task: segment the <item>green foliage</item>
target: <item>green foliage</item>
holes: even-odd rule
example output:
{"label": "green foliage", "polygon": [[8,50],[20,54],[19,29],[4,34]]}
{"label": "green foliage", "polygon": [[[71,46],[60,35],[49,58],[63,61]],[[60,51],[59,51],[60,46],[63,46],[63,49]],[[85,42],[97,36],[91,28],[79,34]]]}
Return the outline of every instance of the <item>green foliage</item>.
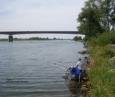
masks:
{"label": "green foliage", "polygon": [[91,8],[86,8],[88,9],[83,8],[81,14],[79,16],[78,21],[80,22],[80,26],[78,28],[80,32],[85,32],[83,33],[87,36],[85,37],[90,37],[94,36],[98,33],[100,32],[101,34],[103,32],[103,28],[102,30],[100,23],[99,25],[99,17],[98,19],[99,15],[98,17],[99,13],[98,15],[98,10],[95,10]]}
{"label": "green foliage", "polygon": [[[114,56],[115,54],[112,50],[109,50],[111,49],[107,46],[99,47],[101,46],[97,46],[90,49],[90,51],[91,55],[95,58],[100,57],[98,56],[105,58],[110,58]],[[96,54],[95,55],[95,53],[96,53]]]}
{"label": "green foliage", "polygon": [[115,44],[115,0],[88,0],[85,4],[84,8],[83,8],[81,13],[79,15],[78,20],[80,24],[78,28],[80,32],[84,32],[85,36],[86,34],[86,39],[84,40],[88,40],[87,42],[90,56],[92,61],[90,68],[89,75],[91,82],[92,86],[91,91],[92,97],[115,97],[115,60],[110,62],[110,59],[115,56],[115,49],[112,49],[110,45],[109,47],[110,44]]}
{"label": "green foliage", "polygon": [[91,90],[92,96],[93,97],[115,97],[114,95],[115,95],[115,71],[113,72],[110,71],[113,69],[115,69],[115,67],[109,63],[109,58],[110,58],[114,55],[112,54],[114,53],[110,52],[110,48],[109,48],[106,46],[102,47],[96,46],[95,47],[91,47],[90,50],[90,54],[92,55],[89,55],[93,58],[91,59],[95,61],[94,62],[92,65],[94,66],[90,67],[91,69],[89,73],[90,78],[92,86]]}
{"label": "green foliage", "polygon": [[88,40],[89,51],[91,58],[94,61],[91,64],[90,68],[91,68],[89,72],[89,76],[91,81],[92,86],[91,89],[91,96],[94,97],[115,97],[115,59],[113,59],[115,55],[115,53],[110,45],[113,44],[114,47],[115,39],[115,32],[107,32],[109,33],[105,32],[107,33],[100,34],[96,37],[94,38],[90,38],[90,40]]}
{"label": "green foliage", "polygon": [[89,40],[88,40],[90,45],[95,46],[95,45],[98,46],[96,45],[100,46],[104,46],[108,44],[115,44],[115,32],[109,32],[107,33],[108,32],[98,35],[98,37],[92,38]]}
{"label": "green foliage", "polygon": [[76,41],[82,40],[82,38],[78,36],[76,36],[72,39]]}
{"label": "green foliage", "polygon": [[78,28],[80,32],[84,33],[88,39],[91,37],[95,36],[99,33],[107,32],[112,31],[114,31],[115,29],[115,6],[114,8],[115,4],[115,0],[88,0],[85,4],[84,8],[82,8],[82,12],[79,15],[78,20],[80,24]]}

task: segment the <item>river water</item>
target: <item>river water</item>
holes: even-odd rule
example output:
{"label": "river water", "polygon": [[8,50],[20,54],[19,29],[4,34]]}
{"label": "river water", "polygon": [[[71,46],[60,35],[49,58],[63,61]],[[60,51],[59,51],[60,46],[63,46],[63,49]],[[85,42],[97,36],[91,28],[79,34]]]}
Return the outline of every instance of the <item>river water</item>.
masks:
{"label": "river water", "polygon": [[68,88],[67,88],[63,78],[61,77],[63,76],[66,69],[70,66],[75,64],[77,60],[81,55],[77,53],[82,49],[83,49],[83,44],[79,42],[72,41],[72,40],[46,40],[44,41],[16,41],[12,43],[4,42],[0,42],[0,97],[69,97],[69,93]]}

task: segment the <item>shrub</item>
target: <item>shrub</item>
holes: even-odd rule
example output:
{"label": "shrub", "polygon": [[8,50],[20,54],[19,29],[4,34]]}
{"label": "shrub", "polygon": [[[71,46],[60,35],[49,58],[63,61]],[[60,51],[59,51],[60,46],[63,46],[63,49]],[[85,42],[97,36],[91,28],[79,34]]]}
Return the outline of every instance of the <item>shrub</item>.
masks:
{"label": "shrub", "polygon": [[98,37],[95,37],[94,39],[94,37],[88,40],[89,44],[92,46],[98,46],[96,45],[100,46],[104,46],[108,44],[115,44],[115,32],[111,32],[107,33],[108,32],[98,35]]}

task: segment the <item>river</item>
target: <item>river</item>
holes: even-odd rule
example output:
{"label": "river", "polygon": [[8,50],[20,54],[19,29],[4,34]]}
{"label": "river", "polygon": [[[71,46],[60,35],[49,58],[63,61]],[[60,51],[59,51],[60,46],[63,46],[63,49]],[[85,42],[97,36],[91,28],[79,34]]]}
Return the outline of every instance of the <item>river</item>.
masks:
{"label": "river", "polygon": [[69,66],[73,65],[78,61],[76,60],[83,55],[78,54],[78,53],[82,48],[83,50],[83,45],[81,42],[77,42],[70,40],[43,40],[41,41],[15,41],[12,43],[4,42],[0,42],[0,97],[69,97],[69,93],[68,88],[67,88],[63,78],[61,77],[63,76],[65,71]]}

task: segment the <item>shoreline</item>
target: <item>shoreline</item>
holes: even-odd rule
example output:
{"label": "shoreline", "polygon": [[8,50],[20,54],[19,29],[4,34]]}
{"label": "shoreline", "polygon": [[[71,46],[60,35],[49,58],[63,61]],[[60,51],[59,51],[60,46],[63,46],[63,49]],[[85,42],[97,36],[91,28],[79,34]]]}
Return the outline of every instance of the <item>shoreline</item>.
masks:
{"label": "shoreline", "polygon": [[[51,40],[74,40],[72,39],[15,39],[12,41],[38,41]],[[0,42],[4,42],[8,41],[8,39],[0,39]]]}

